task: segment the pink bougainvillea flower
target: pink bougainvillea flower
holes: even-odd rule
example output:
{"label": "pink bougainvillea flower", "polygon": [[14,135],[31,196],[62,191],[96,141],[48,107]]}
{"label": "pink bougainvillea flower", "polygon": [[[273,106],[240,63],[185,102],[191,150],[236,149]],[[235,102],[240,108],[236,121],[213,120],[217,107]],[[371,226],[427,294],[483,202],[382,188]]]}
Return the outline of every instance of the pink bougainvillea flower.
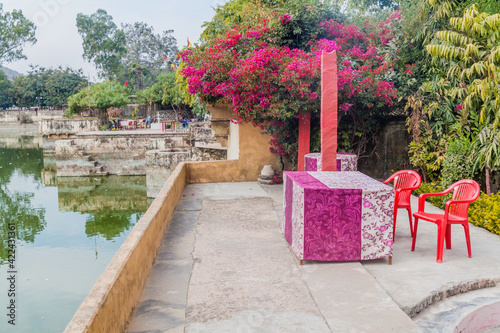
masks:
{"label": "pink bougainvillea flower", "polygon": [[286,25],[284,24],[288,24],[291,20],[291,16],[288,14],[284,14],[281,19],[281,24]]}
{"label": "pink bougainvillea flower", "polygon": [[[366,22],[358,26],[326,20],[319,24],[327,37],[318,40],[316,35],[310,36],[305,49],[294,49],[281,45],[276,45],[273,33],[277,23],[290,24],[292,17],[288,14],[276,14],[274,23],[265,18],[255,27],[240,25],[200,47],[191,47],[180,52],[179,56],[185,64],[180,73],[187,78],[189,92],[196,95],[203,101],[212,104],[218,102],[230,104],[238,122],[249,122],[271,135],[271,151],[277,154],[290,156],[296,153],[297,131],[290,120],[301,112],[313,113],[320,109],[321,56],[323,52],[332,52],[336,49],[339,63],[338,75],[339,110],[352,113],[373,108],[392,105],[397,93],[393,83],[385,80],[392,71],[381,52],[382,47],[394,39],[394,26],[400,19],[400,14],[396,11],[386,20],[374,26]],[[416,65],[407,65],[405,73],[411,75]]]}

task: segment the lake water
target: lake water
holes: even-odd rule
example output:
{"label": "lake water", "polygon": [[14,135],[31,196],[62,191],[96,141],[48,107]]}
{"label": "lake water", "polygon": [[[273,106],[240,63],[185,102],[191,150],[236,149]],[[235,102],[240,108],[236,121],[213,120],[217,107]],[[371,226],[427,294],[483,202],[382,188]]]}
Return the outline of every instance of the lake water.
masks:
{"label": "lake water", "polygon": [[[43,155],[42,149],[0,149],[0,332],[62,332],[90,290],[136,223],[147,209],[150,202],[146,194],[146,178],[141,176],[129,177],[112,176],[106,177],[55,177],[54,159]],[[12,253],[15,248],[15,259]]]}

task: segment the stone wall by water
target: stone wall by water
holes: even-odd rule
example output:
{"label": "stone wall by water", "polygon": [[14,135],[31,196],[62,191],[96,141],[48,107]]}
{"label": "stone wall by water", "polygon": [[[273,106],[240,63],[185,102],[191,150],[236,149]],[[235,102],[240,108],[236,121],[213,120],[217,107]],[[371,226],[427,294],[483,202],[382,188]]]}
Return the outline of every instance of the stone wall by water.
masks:
{"label": "stone wall by water", "polygon": [[61,118],[64,116],[64,112],[61,110],[40,110],[36,112],[35,111],[21,110],[2,110],[0,113],[0,122],[18,122],[21,114],[25,114],[30,116],[33,121],[36,122],[40,121],[44,119]]}
{"label": "stone wall by water", "polygon": [[165,182],[175,169],[179,163],[187,161],[204,161],[227,160],[227,148],[215,148],[193,147],[190,149],[167,149],[151,150],[146,153],[146,171],[147,193],[147,197],[156,197],[161,190]]}
{"label": "stone wall by water", "polygon": [[45,119],[40,121],[39,132],[44,136],[48,136],[75,135],[73,134],[89,131],[97,131],[99,128],[99,120],[95,119]]}

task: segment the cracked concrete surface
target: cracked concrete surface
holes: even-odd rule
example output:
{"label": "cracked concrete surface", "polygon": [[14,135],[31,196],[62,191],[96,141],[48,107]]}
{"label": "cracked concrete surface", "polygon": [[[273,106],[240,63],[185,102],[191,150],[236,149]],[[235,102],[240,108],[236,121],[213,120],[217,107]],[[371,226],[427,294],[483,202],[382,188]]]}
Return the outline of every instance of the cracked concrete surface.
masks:
{"label": "cracked concrete surface", "polygon": [[[456,292],[462,292],[489,285],[494,286],[500,279],[500,266],[497,259],[500,248],[500,238],[484,230],[471,226],[471,233],[473,258],[467,258],[463,230],[452,229],[453,250],[445,250],[443,265],[435,263],[436,235],[435,225],[423,222],[419,225],[416,252],[410,252],[411,241],[407,214],[398,214],[393,266],[389,266],[386,259],[360,262],[326,263],[306,261],[301,267],[281,234],[282,186],[259,186],[256,182],[242,183],[202,184],[188,185],[167,232],[139,304],[128,327],[128,332],[427,332],[451,332],[466,314],[498,299],[498,287],[478,290],[483,297],[473,297],[473,292],[451,296]],[[458,306],[463,310],[454,311]]]}

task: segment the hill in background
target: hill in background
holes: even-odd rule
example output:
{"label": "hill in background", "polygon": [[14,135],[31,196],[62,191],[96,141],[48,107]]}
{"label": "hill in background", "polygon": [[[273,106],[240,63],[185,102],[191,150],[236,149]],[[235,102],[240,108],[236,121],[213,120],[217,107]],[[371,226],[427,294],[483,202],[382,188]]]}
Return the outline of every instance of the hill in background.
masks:
{"label": "hill in background", "polygon": [[14,70],[1,66],[0,67],[0,68],[6,75],[8,79],[12,81],[15,77],[19,76],[23,75],[22,74]]}

